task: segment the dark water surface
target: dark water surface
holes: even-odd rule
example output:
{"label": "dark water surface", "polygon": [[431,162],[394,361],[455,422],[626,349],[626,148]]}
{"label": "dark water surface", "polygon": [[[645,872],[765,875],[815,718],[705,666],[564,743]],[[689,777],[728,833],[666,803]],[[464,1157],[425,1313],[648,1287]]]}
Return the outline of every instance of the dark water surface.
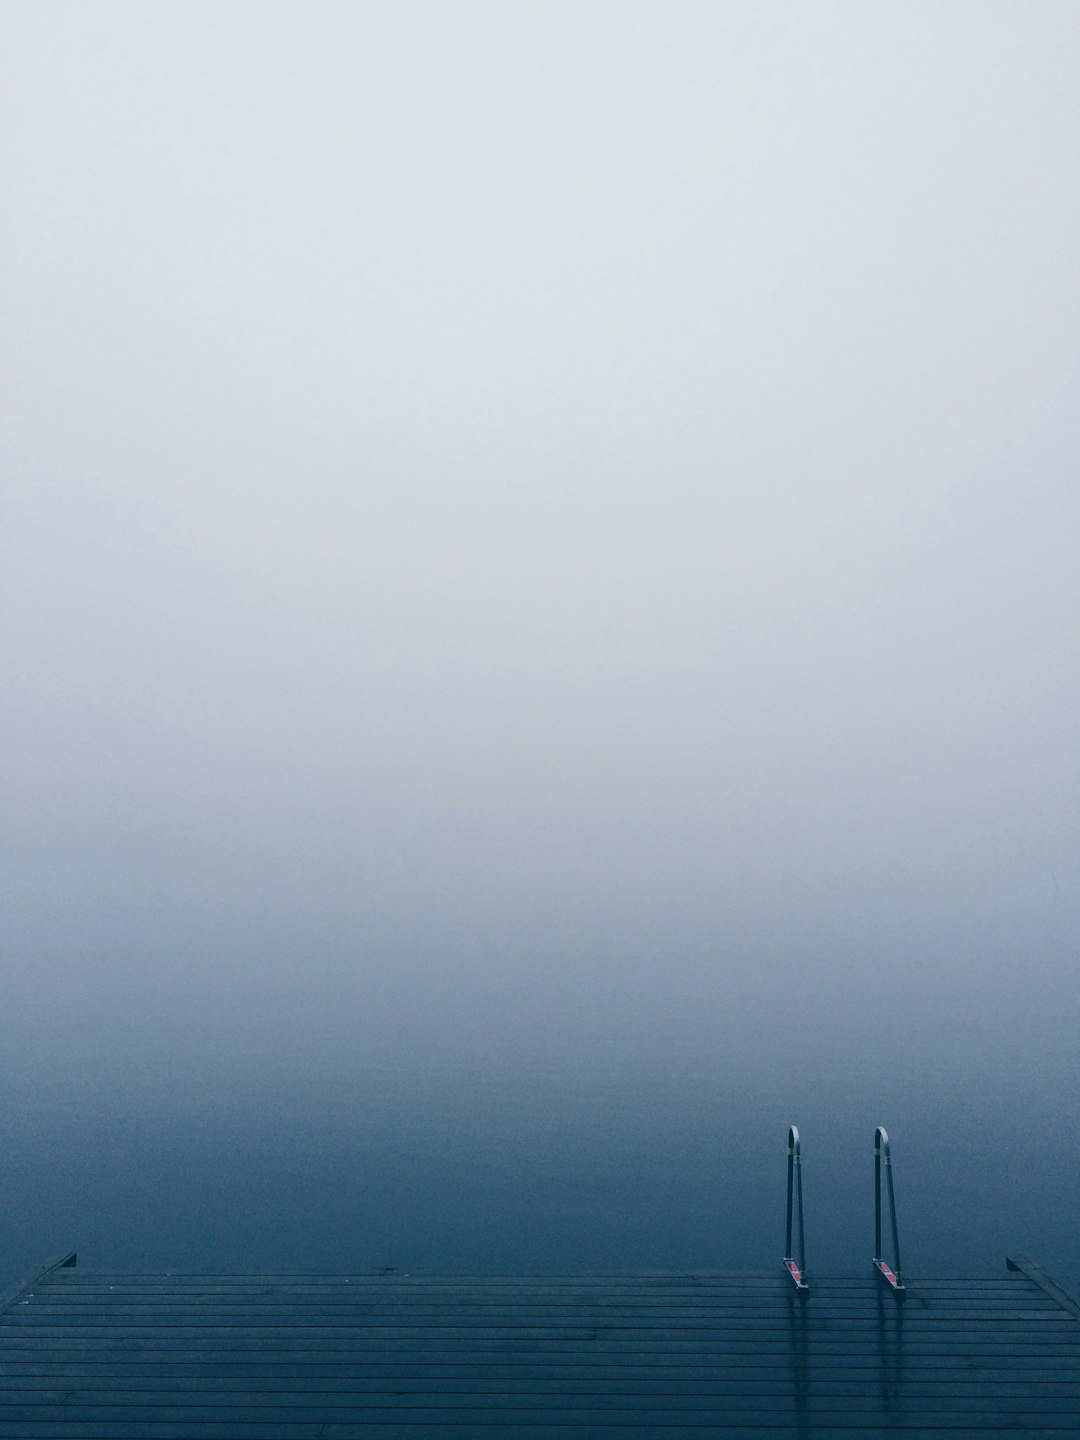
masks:
{"label": "dark water surface", "polygon": [[395,1268],[485,1273],[773,1268],[782,1256],[786,1125],[798,1122],[804,1140],[809,1268],[864,1271],[872,1253],[872,1128],[882,1122],[892,1133],[904,1260],[909,1272],[999,1273],[1007,1252],[1028,1253],[1073,1287],[1080,1278],[1075,1106],[1080,1070],[1073,1033],[1076,980],[1069,944],[1046,933],[1025,961],[988,960],[979,935],[952,936],[913,961],[906,943],[883,948],[874,963],[836,961],[804,942],[800,961],[706,964],[645,934],[603,964],[566,941],[562,955],[491,944],[483,965],[457,940],[412,934],[390,959],[336,937],[270,937],[248,961],[208,932],[201,949],[190,934],[168,954],[65,957],[12,967],[3,1058],[2,1275],[11,1278],[69,1246],[86,1267],[191,1271]]}

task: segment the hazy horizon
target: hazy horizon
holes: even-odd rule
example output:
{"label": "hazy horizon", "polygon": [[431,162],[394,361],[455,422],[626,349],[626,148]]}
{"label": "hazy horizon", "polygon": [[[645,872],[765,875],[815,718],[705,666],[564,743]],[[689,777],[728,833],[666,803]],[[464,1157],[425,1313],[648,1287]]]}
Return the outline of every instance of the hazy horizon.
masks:
{"label": "hazy horizon", "polygon": [[1080,913],[1077,394],[1080,222],[1080,11],[1065,3],[772,4],[64,3],[9,1],[0,15],[0,137],[3,177],[3,905],[4,1273],[69,1243],[107,1265],[336,1264],[338,1255],[418,1267],[750,1265],[782,1222],[781,1141],[794,1120],[807,1138],[810,1257],[858,1266],[873,1125],[890,1126],[915,1257],[931,1268],[998,1265],[1005,1243],[1079,1277],[1072,1154]]}

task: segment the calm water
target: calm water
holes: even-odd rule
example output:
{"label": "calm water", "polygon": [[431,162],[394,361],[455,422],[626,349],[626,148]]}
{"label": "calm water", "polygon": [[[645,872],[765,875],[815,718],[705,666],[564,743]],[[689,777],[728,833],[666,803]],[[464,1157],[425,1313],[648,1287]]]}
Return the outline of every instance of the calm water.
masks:
{"label": "calm water", "polygon": [[998,1274],[1016,1249],[1080,1288],[1080,1178],[1077,1174],[1080,646],[1075,129],[1080,5],[654,4],[3,5],[5,173],[18,192],[5,227],[4,525],[0,526],[0,793],[0,1281],[71,1247],[89,1269],[553,1271],[776,1268],[782,1255],[786,1126],[803,1132],[809,1271],[866,1271],[872,1254],[872,1131],[890,1128],[907,1269]]}
{"label": "calm water", "polygon": [[707,971],[675,951],[659,959],[652,936],[599,965],[571,946],[560,956],[491,946],[485,965],[429,935],[426,953],[379,959],[326,935],[316,959],[298,956],[287,936],[229,964],[191,947],[137,966],[130,955],[53,959],[9,986],[4,1070],[2,1274],[13,1277],[68,1246],[88,1268],[207,1270],[382,1267],[483,1272],[775,1267],[782,1251],[786,1124],[797,1121],[804,1137],[809,1267],[855,1271],[867,1267],[872,1243],[872,1132],[882,1122],[892,1132],[904,1258],[909,1271],[999,1272],[1007,1250],[1030,1254],[1070,1285],[1080,1280],[1074,1121],[1079,1067],[1071,1029],[1075,986],[1068,944],[1045,935],[1037,963],[987,962],[979,946],[913,961],[884,955],[875,966],[824,960],[804,945],[802,969],[765,963]]}

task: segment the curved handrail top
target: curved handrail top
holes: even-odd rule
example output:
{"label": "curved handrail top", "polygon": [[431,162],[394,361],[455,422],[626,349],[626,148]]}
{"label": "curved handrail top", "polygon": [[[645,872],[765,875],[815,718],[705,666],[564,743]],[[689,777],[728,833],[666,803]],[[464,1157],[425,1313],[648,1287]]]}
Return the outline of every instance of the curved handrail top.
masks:
{"label": "curved handrail top", "polygon": [[800,1153],[801,1147],[798,1126],[792,1125],[789,1127],[788,1146],[788,1152],[797,1154]]}

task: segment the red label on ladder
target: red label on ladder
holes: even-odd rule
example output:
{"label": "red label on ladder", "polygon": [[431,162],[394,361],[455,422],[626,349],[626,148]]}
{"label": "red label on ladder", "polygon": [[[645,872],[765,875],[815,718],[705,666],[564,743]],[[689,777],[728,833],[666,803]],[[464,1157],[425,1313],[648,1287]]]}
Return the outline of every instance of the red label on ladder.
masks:
{"label": "red label on ladder", "polygon": [[894,1289],[902,1288],[897,1276],[887,1264],[886,1262],[879,1260],[874,1262],[879,1271]]}

